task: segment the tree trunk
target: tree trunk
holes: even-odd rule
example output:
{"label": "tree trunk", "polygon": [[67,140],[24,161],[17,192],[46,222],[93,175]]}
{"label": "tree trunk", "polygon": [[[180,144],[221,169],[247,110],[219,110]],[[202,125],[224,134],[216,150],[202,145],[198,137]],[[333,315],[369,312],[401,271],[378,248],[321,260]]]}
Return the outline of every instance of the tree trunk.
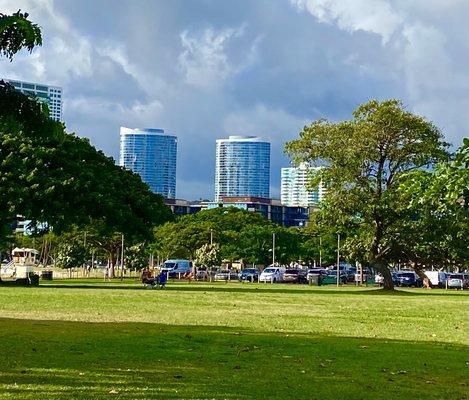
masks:
{"label": "tree trunk", "polygon": [[373,268],[377,270],[382,274],[384,279],[383,286],[383,290],[394,290],[394,284],[392,279],[392,275],[388,265],[385,263],[376,261],[370,263]]}
{"label": "tree trunk", "polygon": [[112,251],[110,254],[110,271],[109,276],[110,278],[114,278],[115,276],[115,270],[116,260],[116,256]]}
{"label": "tree trunk", "polygon": [[423,268],[415,262],[411,264],[413,269],[420,279],[422,279],[423,285],[425,288],[430,289],[431,289],[431,286],[429,278],[427,276],[423,270]]}

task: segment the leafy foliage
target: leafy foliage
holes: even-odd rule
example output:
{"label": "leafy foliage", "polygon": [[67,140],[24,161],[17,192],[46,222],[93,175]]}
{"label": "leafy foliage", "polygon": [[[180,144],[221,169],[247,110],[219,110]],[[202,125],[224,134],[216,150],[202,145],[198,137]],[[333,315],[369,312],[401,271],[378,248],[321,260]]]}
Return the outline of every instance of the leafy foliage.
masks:
{"label": "leafy foliage", "polygon": [[11,61],[14,55],[23,48],[25,48],[31,52],[35,46],[42,46],[42,37],[40,27],[28,20],[28,13],[21,13],[21,10],[20,10],[12,15],[7,15],[0,13],[0,53],[6,57]]}
{"label": "leafy foliage", "polygon": [[399,244],[401,256],[411,260],[415,268],[422,269],[424,265],[435,265],[439,267],[451,265],[456,268],[461,268],[468,265],[469,259],[469,248],[466,241],[469,236],[469,210],[468,206],[469,182],[469,139],[465,139],[461,147],[450,161],[438,164],[432,171],[415,171],[407,175],[400,187],[401,195],[405,200],[399,205],[402,212],[407,214],[407,218],[403,219]]}
{"label": "leafy foliage", "polygon": [[56,264],[61,267],[66,269],[78,267],[82,265],[88,261],[88,253],[83,240],[77,236],[76,232],[71,232],[64,235],[63,236],[57,247],[57,251]]}
{"label": "leafy foliage", "polygon": [[43,112],[41,104],[29,98],[6,84],[0,84],[0,192],[0,222],[4,233],[9,229],[9,225],[16,215],[22,215],[34,221],[46,221],[58,233],[74,225],[84,226],[95,220],[101,220],[106,227],[126,234],[135,239],[148,239],[154,226],[171,218],[170,210],[164,206],[162,197],[151,192],[147,185],[143,183],[138,175],[116,166],[113,160],[91,146],[88,140],[65,133],[64,125],[49,118]]}
{"label": "leafy foliage", "polygon": [[[273,224],[258,213],[238,209],[234,207],[228,207],[202,211],[197,214],[182,216],[176,221],[167,223],[155,229],[155,241],[152,246],[154,251],[164,258],[178,257],[192,259],[198,259],[201,249],[205,252],[209,251],[211,236],[214,243],[219,246],[219,257],[226,262],[232,262],[242,260],[246,263],[267,265],[271,263],[273,258],[272,249],[274,232],[276,236],[275,254],[277,262],[284,264],[300,260],[312,264],[314,260],[319,261],[319,236],[317,232],[309,228],[301,230],[296,228],[286,228]],[[333,259],[335,252],[335,247],[331,243],[330,236],[324,235],[322,256],[324,261]]]}
{"label": "leafy foliage", "polygon": [[217,265],[221,262],[220,255],[220,246],[216,243],[212,244],[206,243],[196,250],[195,255],[195,261],[196,265],[208,267],[210,269]]}
{"label": "leafy foliage", "polygon": [[145,243],[138,243],[129,247],[125,248],[124,257],[124,264],[126,268],[135,269],[139,270],[148,266],[148,257],[149,255]]}
{"label": "leafy foliage", "polygon": [[442,135],[434,125],[424,119],[405,110],[402,103],[396,100],[379,101],[373,100],[355,109],[352,120],[335,123],[322,119],[303,129],[299,139],[287,143],[286,151],[298,161],[307,161],[326,166],[315,175],[316,180],[322,179],[328,187],[327,199],[321,212],[323,225],[328,225],[338,233],[348,233],[343,247],[349,255],[360,260],[365,260],[384,274],[386,288],[391,290],[393,286],[388,264],[394,261],[396,239],[394,235],[399,235],[403,216],[399,214],[399,205],[402,201],[399,185],[409,172],[431,166],[437,162],[447,159],[446,144],[442,139]]}

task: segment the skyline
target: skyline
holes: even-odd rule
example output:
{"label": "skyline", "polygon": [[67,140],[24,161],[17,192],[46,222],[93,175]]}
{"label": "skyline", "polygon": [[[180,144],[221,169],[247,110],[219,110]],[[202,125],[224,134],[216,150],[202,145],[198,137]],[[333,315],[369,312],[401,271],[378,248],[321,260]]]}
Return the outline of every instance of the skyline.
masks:
{"label": "skyline", "polygon": [[[432,120],[454,145],[458,146],[469,132],[469,78],[464,63],[469,57],[469,44],[464,42],[469,30],[463,19],[469,12],[469,2],[455,0],[442,4],[436,1],[412,1],[359,0],[355,2],[307,0],[269,2],[260,0],[243,2],[243,7],[233,3],[205,1],[139,2],[95,2],[7,0],[2,2],[3,12],[25,11],[43,28],[44,46],[29,54],[22,51],[13,64],[4,59],[0,63],[0,77],[37,82],[64,87],[64,118],[68,130],[89,138],[96,147],[118,161],[120,126],[161,126],[179,138],[178,198],[212,198],[215,166],[215,139],[237,134],[261,136],[271,139],[271,197],[280,197],[280,168],[289,166],[289,159],[283,155],[283,142],[296,138],[303,126],[322,116],[332,120],[349,119],[354,108],[372,98],[401,98],[410,110]],[[97,15],[101,23],[94,23]]]}

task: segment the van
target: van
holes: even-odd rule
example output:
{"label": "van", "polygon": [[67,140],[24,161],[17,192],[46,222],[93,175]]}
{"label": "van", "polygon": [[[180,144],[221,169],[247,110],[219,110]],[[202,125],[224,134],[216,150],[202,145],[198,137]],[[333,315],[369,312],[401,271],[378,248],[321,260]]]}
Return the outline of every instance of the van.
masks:
{"label": "van", "polygon": [[192,272],[192,262],[189,260],[173,259],[169,259],[171,260],[166,260],[163,264],[161,268],[161,273],[168,273],[169,277],[178,277],[182,275],[187,274]]}
{"label": "van", "polygon": [[446,280],[446,276],[445,272],[439,271],[424,271],[425,274],[428,278],[432,287],[436,287],[443,288],[445,285]]}
{"label": "van", "polygon": [[271,266],[269,266],[263,270],[259,277],[259,282],[281,282],[283,279],[283,275],[285,271],[285,267]]}

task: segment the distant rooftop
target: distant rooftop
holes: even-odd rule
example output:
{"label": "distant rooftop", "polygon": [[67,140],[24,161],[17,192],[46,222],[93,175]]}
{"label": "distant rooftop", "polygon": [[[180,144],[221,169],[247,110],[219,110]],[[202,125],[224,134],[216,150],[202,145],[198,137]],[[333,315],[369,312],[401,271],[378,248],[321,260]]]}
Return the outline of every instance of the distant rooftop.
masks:
{"label": "distant rooftop", "polygon": [[217,138],[217,142],[269,142],[269,140],[261,137],[248,135],[230,135],[228,138],[218,139]]}
{"label": "distant rooftop", "polygon": [[121,127],[120,130],[121,135],[138,134],[146,135],[151,134],[159,134],[157,135],[165,134],[165,132],[163,129],[155,128],[133,128]]}

